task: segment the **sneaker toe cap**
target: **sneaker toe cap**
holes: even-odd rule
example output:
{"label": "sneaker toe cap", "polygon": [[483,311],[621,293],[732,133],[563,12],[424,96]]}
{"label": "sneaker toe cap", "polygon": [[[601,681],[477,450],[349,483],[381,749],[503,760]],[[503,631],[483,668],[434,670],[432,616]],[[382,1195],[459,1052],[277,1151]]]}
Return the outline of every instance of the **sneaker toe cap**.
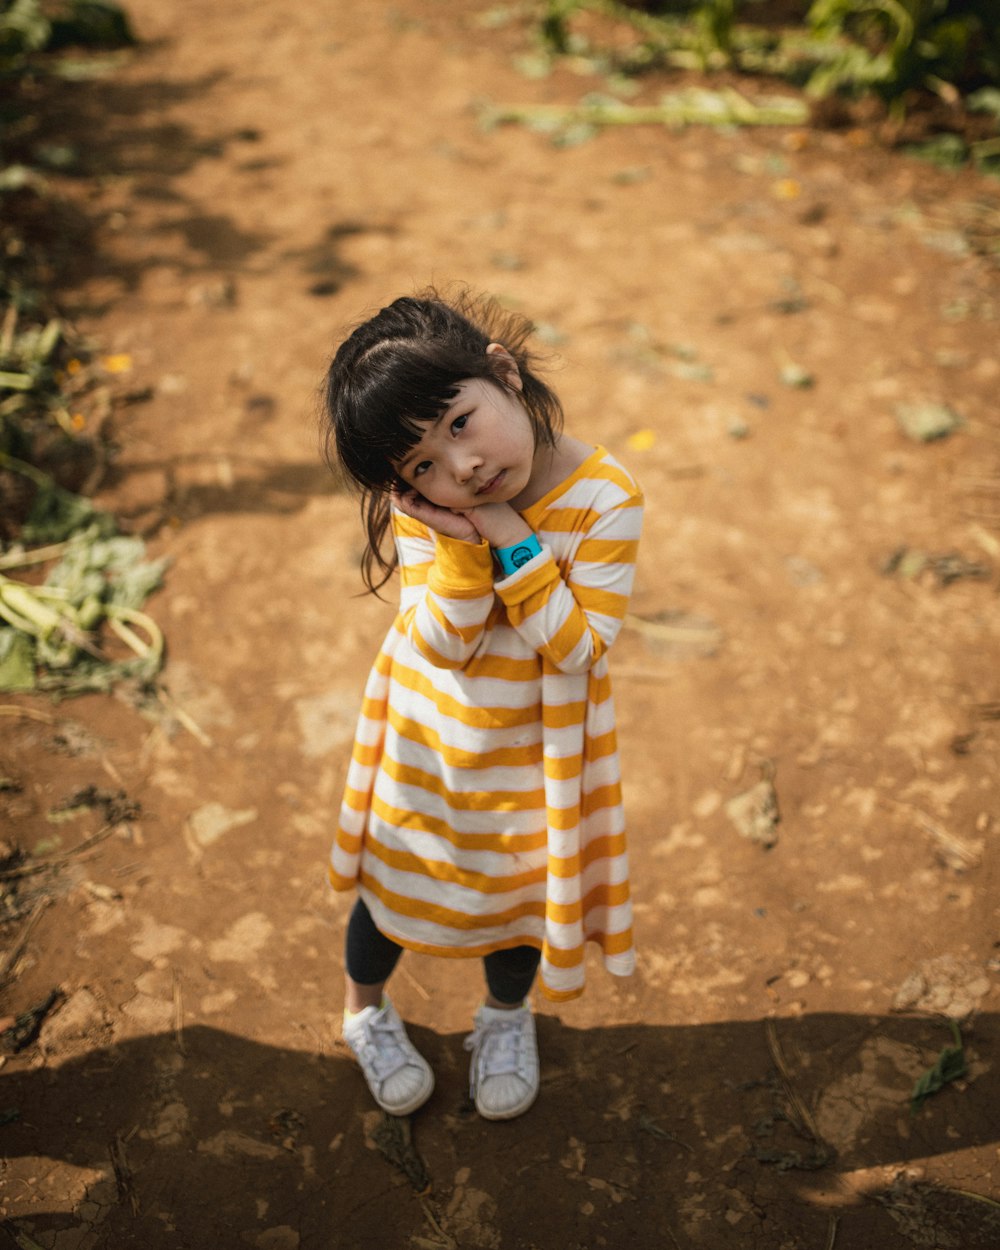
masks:
{"label": "sneaker toe cap", "polygon": [[430,1067],[421,1068],[411,1064],[407,1064],[385,1079],[379,1092],[378,1101],[384,1110],[396,1115],[406,1115],[420,1107],[429,1097],[434,1087],[434,1078]]}
{"label": "sneaker toe cap", "polygon": [[493,1119],[513,1118],[521,1114],[529,1108],[535,1100],[539,1086],[530,1084],[515,1074],[504,1074],[489,1077],[480,1084],[475,1100],[477,1110],[484,1118]]}

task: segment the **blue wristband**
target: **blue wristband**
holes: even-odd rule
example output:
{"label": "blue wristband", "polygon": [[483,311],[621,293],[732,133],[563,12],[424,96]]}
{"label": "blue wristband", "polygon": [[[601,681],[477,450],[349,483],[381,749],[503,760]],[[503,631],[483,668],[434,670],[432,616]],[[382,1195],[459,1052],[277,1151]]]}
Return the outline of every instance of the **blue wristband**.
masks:
{"label": "blue wristband", "polygon": [[513,574],[522,566],[541,553],[542,549],[540,542],[536,534],[532,533],[525,539],[512,545],[494,550],[494,554],[505,576]]}

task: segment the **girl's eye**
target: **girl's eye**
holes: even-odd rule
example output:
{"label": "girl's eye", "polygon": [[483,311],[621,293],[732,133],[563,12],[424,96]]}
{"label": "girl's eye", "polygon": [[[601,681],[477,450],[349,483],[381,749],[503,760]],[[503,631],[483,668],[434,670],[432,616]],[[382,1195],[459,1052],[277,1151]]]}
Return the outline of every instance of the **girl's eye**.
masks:
{"label": "girl's eye", "polygon": [[468,414],[457,417],[452,423],[451,429],[454,434],[464,428],[468,420]]}
{"label": "girl's eye", "polygon": [[422,461],[412,471],[412,477],[419,477],[430,468],[431,462],[429,461]]}

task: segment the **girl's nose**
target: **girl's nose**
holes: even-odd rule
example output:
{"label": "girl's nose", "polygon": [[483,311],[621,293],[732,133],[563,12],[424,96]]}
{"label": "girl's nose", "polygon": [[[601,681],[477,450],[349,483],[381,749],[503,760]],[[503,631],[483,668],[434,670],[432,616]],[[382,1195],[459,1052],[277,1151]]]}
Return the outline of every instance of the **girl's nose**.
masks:
{"label": "girl's nose", "polygon": [[465,451],[457,458],[455,470],[457,479],[463,484],[473,478],[476,472],[483,464],[482,457],[471,451]]}

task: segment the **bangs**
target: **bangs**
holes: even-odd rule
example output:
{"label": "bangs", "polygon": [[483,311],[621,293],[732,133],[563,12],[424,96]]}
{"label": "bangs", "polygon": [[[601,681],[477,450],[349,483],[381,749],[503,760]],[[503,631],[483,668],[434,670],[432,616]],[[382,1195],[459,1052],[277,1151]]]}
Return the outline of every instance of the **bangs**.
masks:
{"label": "bangs", "polygon": [[361,485],[378,489],[394,482],[397,476],[395,467],[420,440],[428,424],[438,419],[453,401],[463,378],[455,376],[451,370],[428,368],[427,362],[402,359],[395,353],[387,354],[378,365],[369,359],[366,368],[357,371],[345,389],[346,406],[353,414],[349,422],[342,423],[336,431],[338,452],[345,466]]}

